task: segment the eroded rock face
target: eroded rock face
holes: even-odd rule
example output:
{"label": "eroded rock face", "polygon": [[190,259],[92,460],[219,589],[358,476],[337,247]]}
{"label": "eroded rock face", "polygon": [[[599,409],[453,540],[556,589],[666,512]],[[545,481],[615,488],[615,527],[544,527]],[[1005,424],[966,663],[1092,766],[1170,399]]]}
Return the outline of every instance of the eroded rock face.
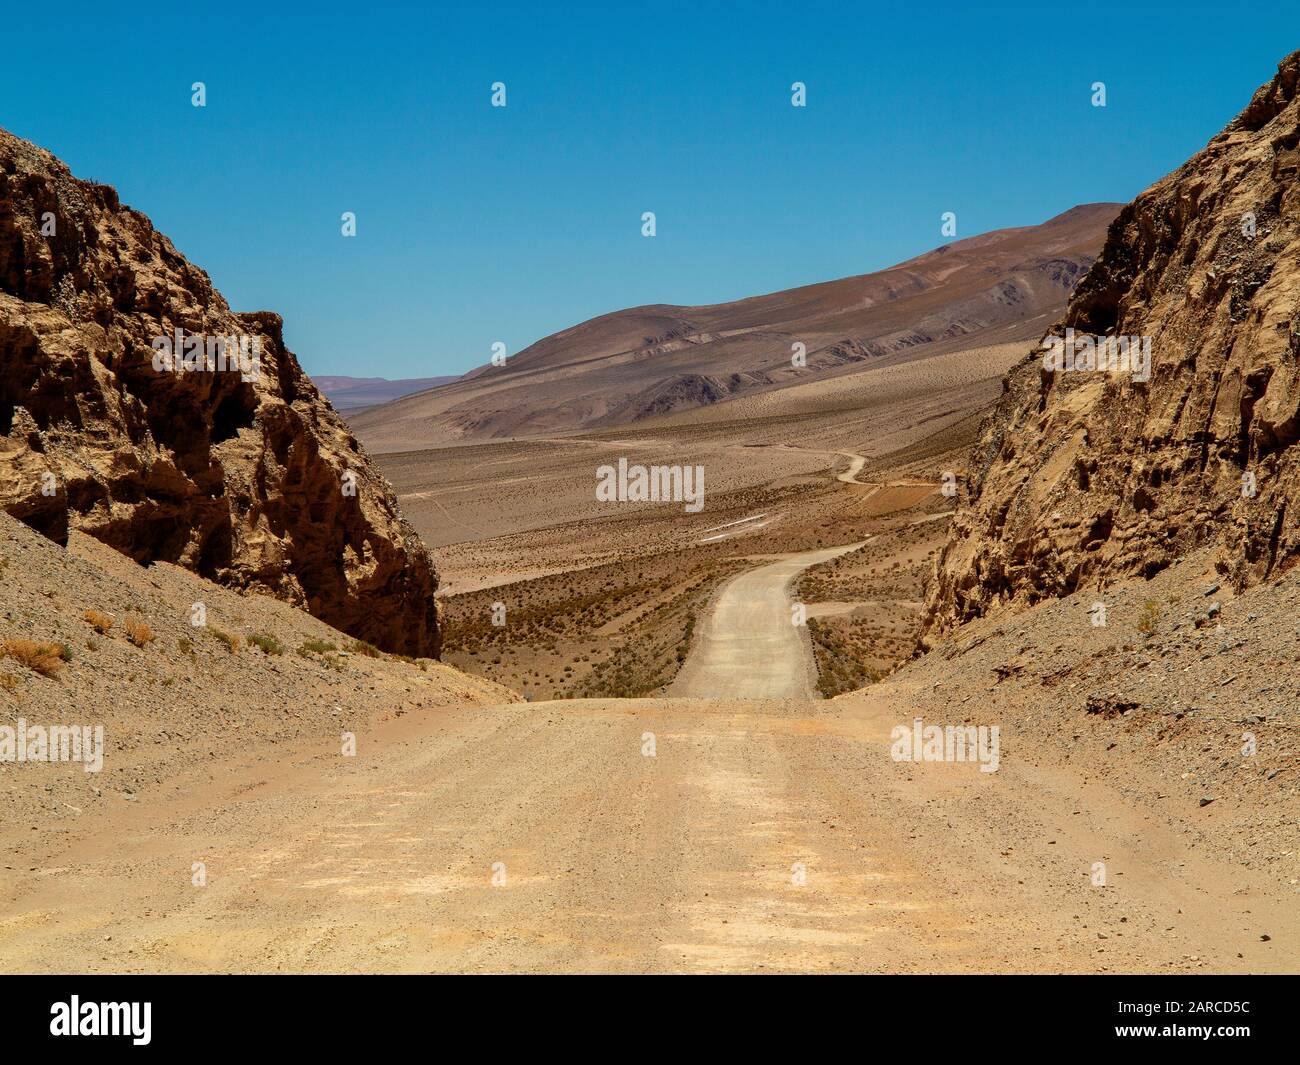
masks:
{"label": "eroded rock face", "polygon": [[[228,586],[266,591],[301,606],[336,627],[393,652],[436,656],[439,640],[434,598],[438,578],[426,548],[398,513],[395,497],[353,436],[284,346],[281,319],[273,313],[233,313],[204,272],[188,262],[145,216],[120,204],[114,189],[77,180],[49,153],[0,130],[0,507],[61,543],[74,526],[143,563],[168,560]],[[177,330],[207,337],[241,337],[261,350],[255,373],[223,368],[183,373],[155,369],[155,337],[174,337]]]}
{"label": "eroded rock face", "polygon": [[960,507],[929,593],[926,644],[964,620],[1124,578],[1151,575],[1199,544],[1219,544],[1218,567],[1241,588],[1295,563],[1300,546],[1300,268],[1300,57],[1300,51],[1287,58],[1242,114],[1194,158],[1139,196],[1112,224],[1102,254],[1074,293],[1063,319],[1051,332],[1151,338],[1151,380],[1139,382],[1131,372],[1049,372],[1038,350],[1012,371],[969,464],[969,499]]}

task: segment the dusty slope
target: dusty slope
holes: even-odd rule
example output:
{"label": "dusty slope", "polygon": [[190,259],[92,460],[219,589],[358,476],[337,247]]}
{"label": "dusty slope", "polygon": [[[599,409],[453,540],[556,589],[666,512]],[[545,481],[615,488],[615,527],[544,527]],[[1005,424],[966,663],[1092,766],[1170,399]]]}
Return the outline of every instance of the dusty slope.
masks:
{"label": "dusty slope", "polygon": [[[847,374],[884,363],[1041,335],[1093,258],[1118,205],[1096,204],[1078,207],[1038,226],[999,231],[961,240],[884,271],[718,305],[702,307],[651,306],[612,313],[544,338],[499,366],[485,366],[453,384],[358,415],[352,421],[358,433],[375,451],[411,450],[462,439],[485,439],[621,425],[716,404],[737,397]],[[805,344],[807,367],[791,366],[792,343]]]}
{"label": "dusty slope", "polygon": [[[415,655],[437,654],[436,573],[427,551],[398,514],[395,498],[347,427],[311,383],[283,343],[281,318],[269,312],[234,314],[204,272],[185,260],[144,215],[121,205],[113,188],[77,180],[53,155],[0,130],[0,507],[62,543],[77,528],[140,561],[170,561],[231,587],[263,589],[307,609],[331,624],[388,649]],[[153,342],[181,330],[185,336],[242,337],[261,346],[261,359],[240,367],[179,373],[155,369]]]}
{"label": "dusty slope", "polygon": [[[1029,354],[1012,373],[971,461],[973,494],[954,521],[954,539],[942,559],[930,604],[933,633],[1012,602],[1028,602],[1135,575],[1150,576],[1202,543],[1219,547],[1218,570],[1239,588],[1294,565],[1300,546],[1300,324],[1300,53],[1294,53],[1237,119],[1187,163],[1140,195],[1115,221],[1101,256],[1078,288],[1055,332],[1151,338],[1151,381],[1135,381],[1130,373],[1049,371],[1038,354]],[[1253,478],[1253,495],[1242,479]]]}
{"label": "dusty slope", "polygon": [[[184,768],[209,777],[227,764],[284,742],[340,734],[379,716],[415,713],[461,702],[495,703],[515,697],[509,690],[427,659],[417,663],[357,652],[351,639],[305,613],[264,594],[239,595],[167,563],[144,568],[101,543],[74,531],[66,550],[0,512],[0,724],[14,728],[18,716],[34,724],[96,724],[104,726],[106,750],[103,771],[89,774],[79,765],[0,762],[0,790],[7,819],[32,816],[56,833],[84,812],[123,801],[150,788],[164,788]],[[39,674],[8,653],[8,640],[64,645],[68,659],[52,677]],[[142,646],[133,645],[125,632],[131,618],[145,623],[152,637]],[[112,624],[103,634],[85,617],[87,610],[104,615]],[[203,604],[205,626],[194,627],[195,603]]]}

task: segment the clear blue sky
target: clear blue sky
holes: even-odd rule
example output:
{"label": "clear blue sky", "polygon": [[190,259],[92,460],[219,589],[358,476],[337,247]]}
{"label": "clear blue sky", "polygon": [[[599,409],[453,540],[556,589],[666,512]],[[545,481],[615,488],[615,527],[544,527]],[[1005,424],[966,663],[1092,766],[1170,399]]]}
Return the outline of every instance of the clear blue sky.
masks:
{"label": "clear blue sky", "polygon": [[[1300,43],[1300,3],[1002,4],[841,3],[521,4],[493,0],[455,5],[209,3],[112,5],[9,5],[0,75],[0,125],[57,153],[80,176],[112,184],[212,277],[235,309],[280,311],[289,343],[310,373],[397,377],[458,373],[487,361],[498,339],[513,353],[542,336],[600,313],[638,304],[716,302],[882,268],[941,243],[940,213],[956,211],[959,236],[1042,220],[1082,201],[1127,200],[1204,145]],[[807,82],[808,107],[790,107],[790,84]],[[489,107],[492,82],[507,83],[508,107]],[[341,212],[357,212],[358,237],[340,236]],[[641,212],[657,212],[658,236],[641,237]],[[1089,105],[1093,81],[1107,83],[1108,107]],[[207,108],[191,107],[190,84],[207,83]]]}

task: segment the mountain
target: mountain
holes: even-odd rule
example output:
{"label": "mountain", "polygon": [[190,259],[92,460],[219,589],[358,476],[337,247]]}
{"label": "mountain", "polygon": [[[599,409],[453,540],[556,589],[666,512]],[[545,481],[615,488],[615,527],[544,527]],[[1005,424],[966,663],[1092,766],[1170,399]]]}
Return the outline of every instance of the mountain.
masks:
{"label": "mountain", "polygon": [[[624,425],[749,395],[957,349],[1038,337],[1059,314],[1071,289],[1091,264],[1120,205],[1096,204],[1077,207],[1039,225],[991,232],[946,245],[887,270],[711,306],[645,306],[607,314],[542,339],[498,366],[484,365],[454,383],[353,416],[350,423],[375,451],[408,450],[463,439],[487,439]],[[792,366],[793,344],[806,348],[806,367]]]}
{"label": "mountain", "polygon": [[377,377],[360,378],[345,376],[313,375],[312,380],[338,412],[346,414],[356,412],[368,407],[383,404],[410,394],[431,389],[458,379],[455,375],[413,379],[397,379],[393,380]]}
{"label": "mountain", "polygon": [[951,541],[939,560],[928,606],[929,640],[972,617],[1134,577],[1151,577],[1199,546],[1214,549],[1216,571],[1238,591],[1290,569],[1300,553],[1300,243],[1300,56],[1289,55],[1236,120],[1189,161],[1137,197],[1114,221],[1100,257],[1079,285],[1051,336],[1082,345],[1084,336],[1144,338],[1150,342],[1150,373],[1048,368],[1042,351],[1030,351],[1008,376],[971,461],[969,493],[953,522]]}
{"label": "mountain", "polygon": [[[52,154],[0,130],[0,507],[60,544],[72,527],[145,564],[170,561],[229,587],[268,593],[305,608],[330,625],[389,650],[428,657],[438,653],[437,575],[424,545],[399,515],[395,497],[347,426],[313,385],[283,342],[281,318],[270,312],[233,313],[202,270],[189,263],[143,214],[121,205],[114,188],[78,180]],[[170,355],[179,331],[203,344],[188,373]],[[225,356],[238,350],[244,359],[232,370]],[[214,370],[205,367],[211,337]]]}

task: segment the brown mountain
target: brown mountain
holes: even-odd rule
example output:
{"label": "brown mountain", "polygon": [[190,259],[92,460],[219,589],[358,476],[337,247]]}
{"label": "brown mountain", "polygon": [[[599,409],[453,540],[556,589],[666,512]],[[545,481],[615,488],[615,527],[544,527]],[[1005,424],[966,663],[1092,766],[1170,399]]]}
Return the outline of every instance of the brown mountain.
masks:
{"label": "brown mountain", "polygon": [[931,637],[958,622],[996,610],[1132,577],[1149,577],[1197,546],[1217,546],[1217,569],[1239,589],[1292,566],[1300,550],[1300,159],[1300,54],[1289,56],[1236,120],[1188,162],[1140,195],[1114,222],[1100,258],[1080,284],[1054,334],[1150,338],[1150,381],[1129,372],[1048,369],[1040,352],[1032,352],[1005,378],[1003,395],[971,460],[971,495],[954,521],[952,540],[940,560],[929,604]]}
{"label": "brown mountain", "polygon": [[[61,544],[76,527],[141,563],[171,561],[230,587],[264,591],[305,607],[331,625],[390,650],[421,656],[437,654],[436,573],[424,545],[398,515],[395,498],[347,427],[312,384],[282,340],[280,317],[269,312],[233,313],[203,271],[189,263],[144,215],[121,205],[113,188],[78,180],[51,154],[0,130],[0,507]],[[178,334],[229,338],[247,345],[246,373],[225,364],[184,373],[155,369],[155,341]]]}
{"label": "brown mountain", "polygon": [[[374,450],[408,450],[461,439],[486,439],[622,425],[749,395],[952,350],[1039,336],[1060,312],[1071,289],[1092,262],[1119,205],[1095,204],[1075,208],[1040,225],[997,231],[954,242],[887,270],[711,306],[645,306],[604,315],[540,340],[499,366],[485,365],[453,383],[355,416],[351,423]],[[807,367],[792,366],[792,344],[805,345]]]}

